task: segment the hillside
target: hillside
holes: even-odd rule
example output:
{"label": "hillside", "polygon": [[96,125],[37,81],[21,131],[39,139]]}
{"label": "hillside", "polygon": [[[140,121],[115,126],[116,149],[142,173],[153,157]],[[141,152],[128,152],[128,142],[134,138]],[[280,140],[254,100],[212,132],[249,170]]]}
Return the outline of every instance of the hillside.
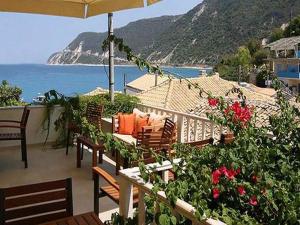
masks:
{"label": "hillside", "polygon": [[[200,64],[204,63],[211,64],[217,63],[222,55],[234,52],[236,48],[252,38],[264,38],[268,36],[273,28],[278,27],[289,21],[291,9],[293,10],[293,15],[300,14],[300,0],[242,0],[205,0],[184,15],[176,17],[163,17],[138,21],[116,30],[116,35],[124,38],[126,43],[133,48],[135,52],[139,54],[151,61],[164,64]],[[95,33],[83,33],[78,36],[64,51],[56,54],[49,59],[49,63],[100,63],[106,55],[100,49],[101,43],[107,34],[103,33],[99,34]],[[120,57],[123,55],[116,55]]]}
{"label": "hillside", "polygon": [[[48,59],[48,64],[92,64],[103,63],[103,60],[107,58],[107,52],[103,54],[101,47],[103,42],[107,36],[107,32],[103,33],[87,32],[78,35],[78,37],[71,42],[63,51],[55,53]],[[115,29],[115,35],[118,37],[122,37],[128,45],[138,53],[143,51],[143,49],[149,46],[153,45],[154,41],[172,24],[181,16],[164,16],[156,18],[149,19],[145,19],[130,23],[126,26],[119,29]],[[116,52],[116,56],[119,63],[123,61],[121,53]]]}

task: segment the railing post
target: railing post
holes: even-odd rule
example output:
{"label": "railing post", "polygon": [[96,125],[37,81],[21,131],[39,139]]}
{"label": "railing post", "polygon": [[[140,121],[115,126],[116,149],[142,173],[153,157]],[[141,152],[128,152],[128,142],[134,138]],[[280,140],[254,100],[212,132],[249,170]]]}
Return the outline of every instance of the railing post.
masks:
{"label": "railing post", "polygon": [[162,178],[165,183],[168,183],[169,179],[169,170],[164,170],[166,171],[162,171]]}
{"label": "railing post", "polygon": [[133,217],[133,185],[127,180],[124,177],[120,176],[119,184],[120,186],[120,193],[119,210],[120,216],[124,217],[125,218]]}
{"label": "railing post", "polygon": [[191,130],[190,127],[191,123],[191,119],[187,117],[186,119],[187,121],[187,127],[186,125],[187,133],[187,142],[190,142],[191,140],[191,136],[190,138],[191,134]]}
{"label": "railing post", "polygon": [[146,207],[144,199],[145,195],[145,193],[141,190],[143,189],[139,189],[139,194],[138,211],[138,225],[145,225],[146,223]]}
{"label": "railing post", "polygon": [[184,141],[184,119],[182,115],[178,115],[177,118],[177,140],[179,143],[183,143]]}
{"label": "railing post", "polygon": [[205,121],[202,120],[202,140],[205,140],[206,138],[206,128],[205,123],[206,125]]}
{"label": "railing post", "polygon": [[212,121],[210,124],[211,128],[210,126],[211,139],[212,137],[214,140],[215,135],[214,130],[214,124]]}

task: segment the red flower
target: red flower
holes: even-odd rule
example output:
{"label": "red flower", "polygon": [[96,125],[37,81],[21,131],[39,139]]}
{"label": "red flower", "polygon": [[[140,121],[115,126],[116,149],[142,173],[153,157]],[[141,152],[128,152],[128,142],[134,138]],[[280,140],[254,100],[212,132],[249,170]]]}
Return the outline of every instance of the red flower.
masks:
{"label": "red flower", "polygon": [[238,186],[237,190],[240,196],[241,195],[242,196],[246,194],[245,188],[242,186]]}
{"label": "red flower", "polygon": [[241,173],[241,169],[239,168],[235,171],[235,175],[239,175]]}
{"label": "red flower", "polygon": [[231,170],[228,170],[224,173],[226,177],[230,180],[233,180],[235,177],[236,173],[233,169],[229,169]]}
{"label": "red flower", "polygon": [[258,179],[256,175],[252,175],[252,177],[251,178],[254,183],[257,183]]}
{"label": "red flower", "polygon": [[223,174],[225,174],[227,172],[227,168],[224,166],[223,166],[219,168],[220,172]]}
{"label": "red flower", "polygon": [[258,205],[257,197],[254,195],[250,198],[249,203],[253,206],[254,206]]}
{"label": "red flower", "polygon": [[213,197],[215,199],[219,198],[220,192],[218,188],[214,188],[212,191]]}
{"label": "red flower", "polygon": [[216,170],[212,173],[212,183],[214,184],[218,184],[220,179],[220,177],[222,174],[220,170],[218,169]]}
{"label": "red flower", "polygon": [[217,106],[219,103],[219,99],[215,98],[209,98],[208,101],[209,105],[213,107]]}

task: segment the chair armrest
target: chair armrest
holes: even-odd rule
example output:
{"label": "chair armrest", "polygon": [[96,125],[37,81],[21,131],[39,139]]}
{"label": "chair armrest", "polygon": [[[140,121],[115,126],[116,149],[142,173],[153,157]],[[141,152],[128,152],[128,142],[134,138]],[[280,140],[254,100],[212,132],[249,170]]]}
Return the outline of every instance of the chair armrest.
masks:
{"label": "chair armrest", "polygon": [[22,123],[20,121],[12,120],[0,120],[0,123],[4,122],[13,123]]}
{"label": "chair armrest", "polygon": [[9,125],[0,125],[0,128],[9,128],[20,129],[25,128],[23,126],[19,126]]}
{"label": "chair armrest", "polygon": [[118,186],[117,182],[113,176],[112,176],[104,170],[98,167],[93,167],[93,173],[96,175],[100,176],[106,180],[109,184],[118,190],[119,190],[119,184]]}

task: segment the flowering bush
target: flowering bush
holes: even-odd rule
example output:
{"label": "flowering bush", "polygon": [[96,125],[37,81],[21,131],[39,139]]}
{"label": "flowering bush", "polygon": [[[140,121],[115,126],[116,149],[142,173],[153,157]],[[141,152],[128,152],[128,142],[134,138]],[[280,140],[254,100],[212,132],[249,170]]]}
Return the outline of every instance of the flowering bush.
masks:
{"label": "flowering bush", "polygon": [[[270,126],[258,128],[254,125],[255,117],[255,108],[248,105],[241,92],[239,100],[227,100],[210,96],[207,103],[214,109],[212,114],[208,115],[210,119],[217,123],[230,128],[235,136],[234,142],[228,145],[221,144],[208,146],[200,150],[183,144],[176,144],[176,157],[183,159],[179,165],[173,165],[173,169],[176,175],[176,180],[170,182],[166,185],[160,182],[155,183],[156,190],[164,190],[171,204],[175,204],[177,198],[183,199],[193,205],[197,210],[197,215],[200,220],[210,217],[221,220],[227,224],[272,224],[299,224],[300,218],[300,156],[299,151],[300,125],[299,121],[300,113],[298,109],[287,101],[279,90],[277,101],[280,111],[277,115],[270,117]],[[269,132],[273,133],[273,138],[270,138]],[[189,223],[185,220],[184,224]]]}

